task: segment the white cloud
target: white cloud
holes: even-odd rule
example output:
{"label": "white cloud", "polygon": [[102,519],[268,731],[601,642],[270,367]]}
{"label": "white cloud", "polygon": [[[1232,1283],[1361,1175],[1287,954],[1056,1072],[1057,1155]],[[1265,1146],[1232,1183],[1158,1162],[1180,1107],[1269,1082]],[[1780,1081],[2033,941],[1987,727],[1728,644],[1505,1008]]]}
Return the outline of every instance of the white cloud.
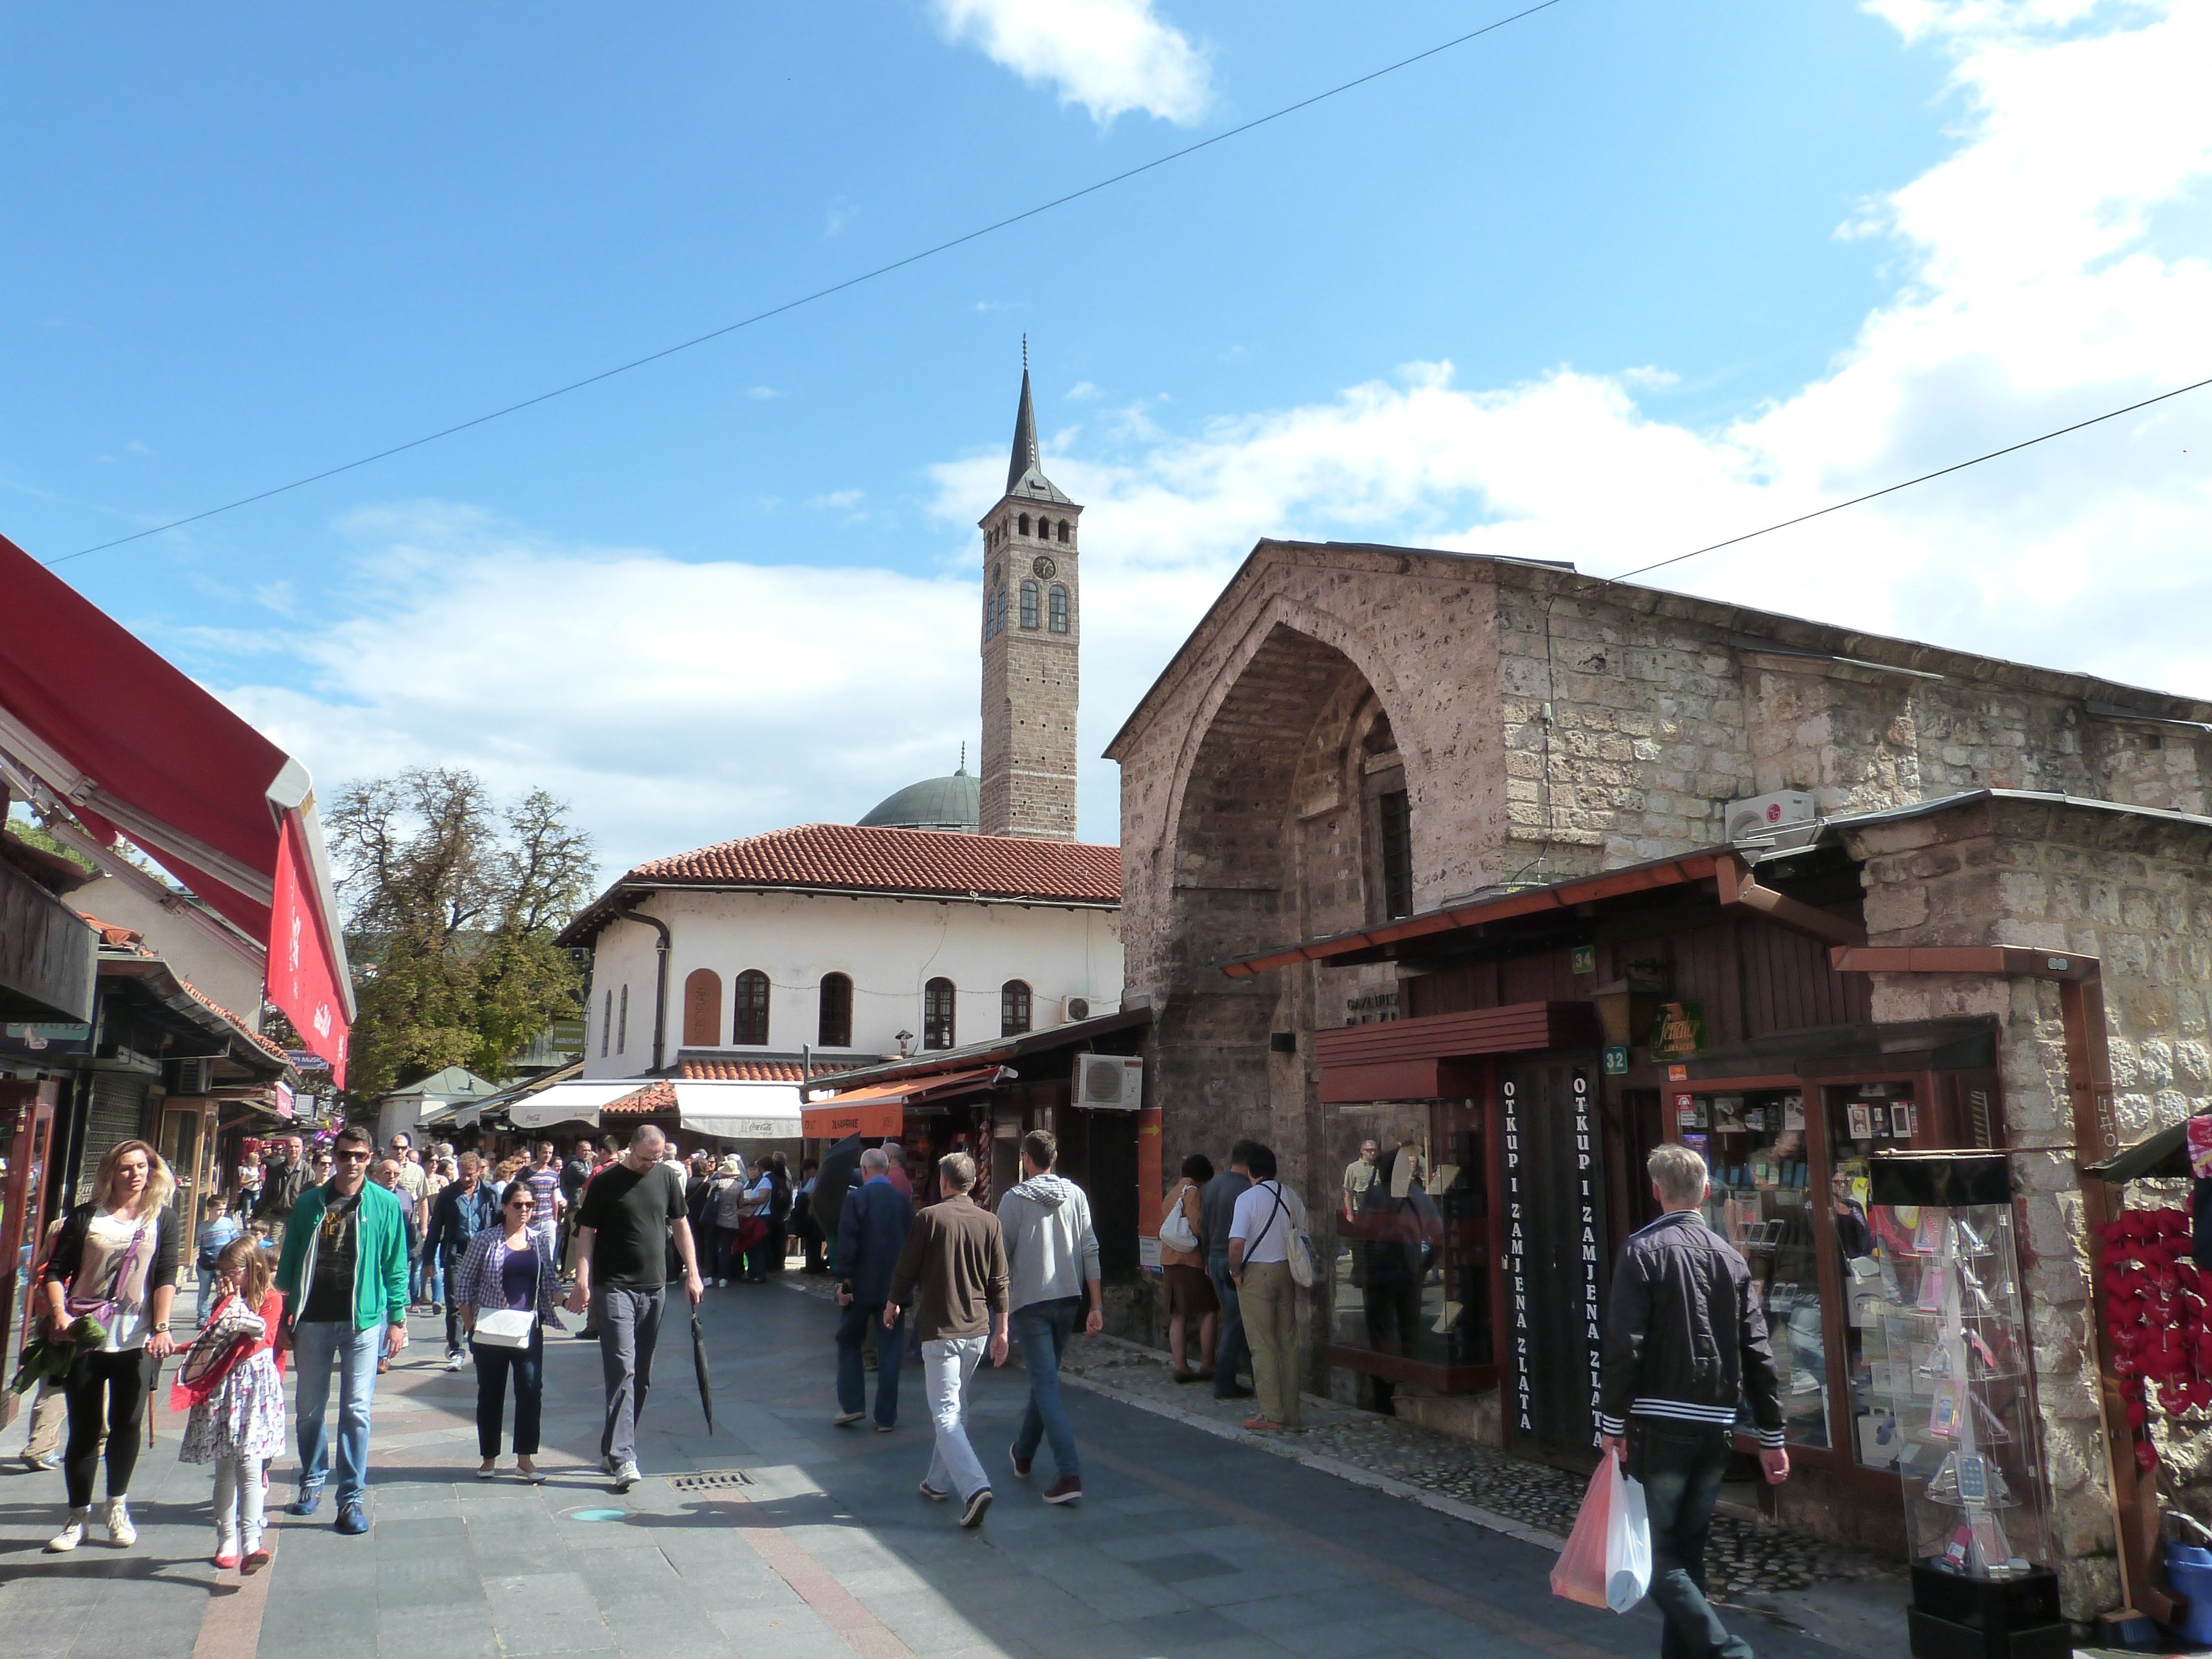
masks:
{"label": "white cloud", "polygon": [[[1883,13],[1953,52],[1961,121],[1948,158],[1855,218],[1895,240],[1901,284],[1813,383],[1712,431],[1650,418],[1637,399],[1665,386],[1662,365],[1596,373],[1563,365],[1509,386],[1462,386],[1448,363],[1413,364],[1322,401],[1168,430],[1161,397],[1056,434],[1046,465],[1084,514],[1084,755],[1095,756],[1258,537],[1381,539],[1557,559],[1608,575],[1828,504],[2212,373],[2212,229],[2190,204],[2212,178],[2212,100],[2197,95],[2191,70],[2212,59],[2212,6],[1937,6],[1887,0]],[[305,758],[324,781],[432,760],[477,766],[502,790],[542,782],[574,802],[614,862],[807,819],[854,817],[898,784],[947,769],[977,720],[973,521],[1003,485],[1002,447],[933,470],[944,574],[683,562],[653,552],[548,543],[455,509],[416,508],[356,522],[363,561],[351,619],[286,637],[307,661],[307,690],[286,690],[240,641],[231,701]],[[1649,578],[1655,584],[2212,697],[2212,389]],[[1083,772],[1084,832],[1114,836],[1116,769],[1092,758]]]}
{"label": "white cloud", "polygon": [[299,672],[264,678],[246,659],[224,700],[308,765],[326,795],[346,779],[424,763],[473,767],[504,794],[542,786],[572,803],[609,866],[793,822],[855,818],[897,786],[953,769],[962,741],[974,741],[977,705],[972,584],[883,571],[736,562],[684,563],[652,550],[575,547],[537,539],[468,510],[434,503],[358,515],[348,526],[360,545],[350,619],[283,636]]}
{"label": "white cloud", "polygon": [[[1119,461],[1056,452],[1048,470],[1085,508],[1085,750],[1095,752],[1259,536],[1389,539],[1504,555],[1568,559],[1589,574],[1614,575],[2015,441],[2212,373],[2212,275],[2203,216],[2170,212],[2212,179],[2212,105],[2192,85],[2212,53],[2212,6],[2108,8],[2118,21],[2081,25],[2087,8],[1911,7],[1910,27],[1947,43],[1964,114],[1953,154],[1864,215],[1897,240],[1904,280],[1825,374],[1792,396],[1711,432],[1650,418],[1636,399],[1673,379],[1656,365],[1603,375],[1563,367],[1514,386],[1462,388],[1448,364],[1415,365],[1322,402],[1170,434],[1140,404],[1101,430],[1129,448]],[[2212,605],[2212,388],[2185,399],[1650,576],[1653,584],[2212,697],[2203,622]],[[995,462],[987,456],[938,468],[938,513],[949,523],[969,520]],[[1112,768],[1101,765],[1086,789],[1111,788]]]}
{"label": "white cloud", "polygon": [[1063,105],[1082,104],[1102,125],[1132,110],[1186,125],[1201,118],[1212,101],[1210,71],[1205,55],[1181,31],[1154,15],[1152,0],[934,0],[933,9],[947,40],[973,45],[1029,83],[1054,85]]}

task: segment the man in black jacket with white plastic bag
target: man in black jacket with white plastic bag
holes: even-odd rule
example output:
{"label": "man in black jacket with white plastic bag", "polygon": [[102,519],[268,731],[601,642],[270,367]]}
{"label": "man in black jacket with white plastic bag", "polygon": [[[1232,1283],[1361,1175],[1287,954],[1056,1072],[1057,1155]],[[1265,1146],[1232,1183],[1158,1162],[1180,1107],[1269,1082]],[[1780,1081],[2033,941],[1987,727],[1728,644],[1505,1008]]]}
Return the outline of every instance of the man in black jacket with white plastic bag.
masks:
{"label": "man in black jacket with white plastic bag", "polygon": [[[1627,1458],[1627,1473],[1643,1485],[1652,1544],[1651,1596],[1666,1616],[1662,1659],[1750,1659],[1751,1647],[1723,1625],[1705,1595],[1705,1555],[1711,1520],[1729,1456],[1741,1404],[1748,1401],[1766,1480],[1779,1485],[1790,1473],[1776,1375],[1765,1318],[1744,1258],[1703,1222],[1699,1211],[1708,1188],[1705,1160],[1687,1147],[1668,1144],[1654,1150],[1646,1165],[1662,1216],[1627,1239],[1616,1265],[1606,1328],[1600,1421],[1606,1455]],[[1631,1420],[1636,1431],[1632,1450],[1626,1443]]]}

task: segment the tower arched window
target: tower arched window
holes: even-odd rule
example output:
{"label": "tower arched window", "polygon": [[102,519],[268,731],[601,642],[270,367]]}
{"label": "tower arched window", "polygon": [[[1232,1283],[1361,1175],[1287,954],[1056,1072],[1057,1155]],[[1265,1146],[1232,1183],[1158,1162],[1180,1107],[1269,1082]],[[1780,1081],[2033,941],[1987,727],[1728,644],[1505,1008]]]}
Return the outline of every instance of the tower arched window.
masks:
{"label": "tower arched window", "polygon": [[766,1046],[769,1042],[769,980],[761,970],[748,969],[738,975],[735,984],[735,1011],[732,1041],[737,1046]]}
{"label": "tower arched window", "polygon": [[720,1043],[722,984],[719,974],[709,969],[702,968],[692,971],[686,978],[684,990],[683,1042],[685,1047],[715,1047]]}
{"label": "tower arched window", "polygon": [[605,991],[600,1031],[601,1042],[599,1054],[603,1058],[608,1055],[613,1025],[614,1003],[614,991],[611,988]]}
{"label": "tower arched window", "polygon": [[853,983],[847,975],[834,972],[824,975],[820,981],[817,1045],[825,1048],[845,1048],[852,1046]]}
{"label": "tower arched window", "polygon": [[1070,631],[1069,595],[1066,587],[1055,583],[1049,590],[1048,603],[1049,629],[1052,633],[1065,635]]}
{"label": "tower arched window", "polygon": [[925,987],[923,1016],[923,1047],[925,1050],[949,1049],[955,1046],[957,1039],[956,1011],[956,988],[951,979],[939,977],[929,980]]}
{"label": "tower arched window", "polygon": [[1021,625],[1024,629],[1036,629],[1039,624],[1039,589],[1036,581],[1025,580],[1022,582],[1020,589]]}
{"label": "tower arched window", "polygon": [[621,988],[617,1036],[616,1051],[618,1056],[626,1051],[627,1013],[629,997],[629,986],[625,984]]}
{"label": "tower arched window", "polygon": [[1001,1037],[1024,1035],[1032,1029],[1032,989],[1026,981],[1012,980],[1003,984],[1001,991]]}
{"label": "tower arched window", "polygon": [[1019,533],[1024,537],[1030,536],[1030,521],[1027,514],[1019,515],[1018,522]]}
{"label": "tower arched window", "polygon": [[1070,527],[1069,521],[1064,519],[1058,521],[1056,527],[1056,540],[1063,544],[1070,541]]}

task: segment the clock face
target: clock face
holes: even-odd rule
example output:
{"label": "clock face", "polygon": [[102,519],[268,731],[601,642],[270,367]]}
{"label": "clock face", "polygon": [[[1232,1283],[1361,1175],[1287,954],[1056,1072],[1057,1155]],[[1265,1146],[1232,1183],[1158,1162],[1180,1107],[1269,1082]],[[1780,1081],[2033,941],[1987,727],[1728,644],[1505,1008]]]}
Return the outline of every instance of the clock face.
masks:
{"label": "clock face", "polygon": [[1050,556],[1040,556],[1035,559],[1032,568],[1035,574],[1039,578],[1049,580],[1056,574],[1056,564]]}

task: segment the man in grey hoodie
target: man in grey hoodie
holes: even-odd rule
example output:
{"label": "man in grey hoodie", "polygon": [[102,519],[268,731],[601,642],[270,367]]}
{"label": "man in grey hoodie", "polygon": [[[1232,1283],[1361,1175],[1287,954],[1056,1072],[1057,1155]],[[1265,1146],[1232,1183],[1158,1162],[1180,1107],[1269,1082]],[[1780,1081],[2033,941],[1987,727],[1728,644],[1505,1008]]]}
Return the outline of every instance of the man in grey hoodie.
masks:
{"label": "man in grey hoodie", "polygon": [[1040,1440],[1050,1440],[1059,1478],[1043,1494],[1047,1504],[1063,1504],[1080,1499],[1082,1486],[1073,1429],[1060,1394],[1060,1358],[1080,1316],[1087,1335],[1097,1336],[1103,1328],[1099,1249],[1086,1196],[1079,1187],[1053,1172],[1057,1155],[1057,1139],[1048,1131],[1030,1132],[1023,1140],[1024,1179],[1004,1194],[997,1208],[1009,1264],[1011,1322],[1030,1382],[1030,1401],[1009,1455],[1017,1478],[1029,1479]]}

